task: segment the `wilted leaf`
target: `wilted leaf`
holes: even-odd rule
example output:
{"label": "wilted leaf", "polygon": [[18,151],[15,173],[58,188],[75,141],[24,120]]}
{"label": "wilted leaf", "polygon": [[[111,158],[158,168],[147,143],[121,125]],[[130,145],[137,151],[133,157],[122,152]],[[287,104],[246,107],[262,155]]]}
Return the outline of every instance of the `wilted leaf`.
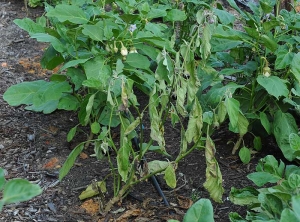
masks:
{"label": "wilted leaf", "polygon": [[168,186],[174,189],[176,186],[176,177],[175,170],[172,164],[168,164],[170,165],[166,168],[164,178]]}
{"label": "wilted leaf", "polygon": [[79,195],[79,199],[82,200],[98,195],[99,195],[99,191],[100,189],[102,193],[106,193],[107,192],[106,185],[105,181],[98,181],[96,182],[97,188],[98,189],[94,189],[94,184],[87,185],[89,186]]}
{"label": "wilted leaf", "polygon": [[122,181],[126,182],[127,181],[129,165],[129,156],[131,148],[128,141],[126,137],[124,137],[122,146],[119,150],[117,154],[117,159],[118,171],[121,177],[122,177]]}
{"label": "wilted leaf", "polygon": [[202,114],[202,109],[200,104],[197,98],[196,98],[194,102],[193,107],[190,113],[189,118],[188,126],[185,135],[188,142],[189,143],[193,142],[192,141],[196,143],[201,136],[202,134],[201,130],[202,130],[203,123]]}

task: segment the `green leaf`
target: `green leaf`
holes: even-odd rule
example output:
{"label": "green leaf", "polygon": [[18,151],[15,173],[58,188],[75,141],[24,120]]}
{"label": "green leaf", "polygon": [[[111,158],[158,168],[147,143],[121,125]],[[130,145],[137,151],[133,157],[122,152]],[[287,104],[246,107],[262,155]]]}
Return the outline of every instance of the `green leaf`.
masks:
{"label": "green leaf", "polygon": [[0,170],[0,192],[3,188],[5,183],[6,183],[4,171],[1,167]]}
{"label": "green leaf", "polygon": [[290,65],[292,73],[293,73],[299,84],[300,82],[300,53],[298,52],[294,57]]}
{"label": "green leaf", "polygon": [[13,22],[17,25],[22,29],[28,32],[30,36],[36,33],[44,33],[44,27],[39,24],[35,23],[35,22],[28,18],[23,18],[25,19],[15,19]]}
{"label": "green leaf", "polygon": [[139,117],[137,117],[126,129],[124,133],[125,137],[126,136],[136,129],[140,124],[141,122],[141,118]]}
{"label": "green leaf", "polygon": [[211,54],[211,44],[210,42],[212,33],[211,32],[211,27],[208,25],[206,25],[203,30],[202,39],[200,47],[200,51],[202,59],[206,60],[208,59],[210,54]]}
{"label": "green leaf", "polygon": [[165,173],[164,178],[168,186],[174,189],[176,186],[176,177],[175,170],[172,164],[169,164],[169,165],[166,169],[164,173],[164,175]]}
{"label": "green leaf", "polygon": [[266,131],[270,136],[271,133],[271,125],[267,116],[265,113],[261,112],[260,115],[260,119],[261,123]]}
{"label": "green leaf", "polygon": [[224,10],[220,10],[216,8],[213,8],[213,12],[218,16],[220,22],[225,25],[233,24],[235,20],[235,16],[231,13],[228,12]]}
{"label": "green leaf", "polygon": [[206,166],[207,164],[206,171],[206,180],[204,184],[203,184],[210,194],[210,197],[215,201],[221,203],[222,201],[222,196],[224,192],[224,188],[222,186],[222,175],[217,161],[214,155],[215,153],[215,146],[212,140],[207,133],[207,136],[205,150]]}
{"label": "green leaf", "polygon": [[266,77],[262,75],[259,75],[257,78],[257,82],[263,87],[265,88],[270,95],[272,95],[277,98],[278,100],[280,96],[288,97],[289,91],[286,85],[287,81],[279,78],[280,77],[274,76]]}
{"label": "green leaf", "polygon": [[183,219],[183,222],[214,222],[214,214],[212,205],[209,199],[206,199],[202,198],[199,200],[190,207],[185,215]]}
{"label": "green leaf", "polygon": [[218,118],[220,123],[223,123],[226,117],[227,113],[226,106],[224,102],[223,101],[219,104],[218,109],[218,114],[217,112]]}
{"label": "green leaf", "polygon": [[89,37],[93,40],[98,41],[103,41],[104,37],[104,26],[103,21],[100,21],[94,25],[89,25],[87,24],[83,25],[83,29],[82,32],[83,34],[88,36]]}
{"label": "green leaf", "polygon": [[258,196],[259,192],[254,188],[250,187],[243,188],[241,189],[237,189],[233,187],[232,186],[229,197],[231,202],[238,205],[251,205],[259,202],[258,200]]}
{"label": "green leaf", "polygon": [[67,69],[67,71],[66,75],[70,77],[71,81],[75,86],[75,90],[77,90],[82,86],[82,82],[87,79],[86,78],[86,77],[84,73],[80,70],[76,68],[71,67]]}
{"label": "green leaf", "polygon": [[62,55],[55,50],[51,44],[46,50],[43,55],[41,59],[41,64],[42,68],[52,70],[56,67],[61,64],[65,61]]}
{"label": "green leaf", "polygon": [[97,122],[93,122],[91,125],[91,130],[93,134],[98,134],[100,131],[101,127],[99,123]]}
{"label": "green leaf", "polygon": [[60,40],[53,36],[45,33],[36,33],[31,36],[31,38],[35,38],[37,41],[42,42],[47,42],[51,43],[52,47],[58,52],[64,52],[66,49],[65,45],[61,42],[60,41]]}
{"label": "green leaf", "polygon": [[289,136],[289,142],[292,149],[296,151],[299,150],[300,150],[300,137],[299,135],[295,133],[291,133]]}
{"label": "green leaf", "polygon": [[226,98],[225,103],[225,107],[226,105],[228,116],[229,114],[230,123],[234,128],[237,127],[238,121],[238,117],[240,110],[240,105],[239,101],[233,98]]}
{"label": "green leaf", "polygon": [[299,222],[300,218],[300,217],[297,217],[296,212],[299,210],[295,209],[295,211],[293,211],[287,208],[285,208],[281,213],[280,222],[287,222],[285,221],[292,222]]}
{"label": "green leaf", "polygon": [[69,61],[63,65],[60,69],[61,71],[71,67],[75,67],[79,64],[82,64],[89,60],[90,59],[75,59],[77,60],[73,60]]}
{"label": "green leaf", "polygon": [[128,142],[126,137],[124,137],[122,147],[118,150],[117,155],[117,159],[118,171],[121,177],[122,177],[122,181],[126,182],[127,180],[128,175],[129,171],[129,156],[131,148],[129,142]]}
{"label": "green leaf", "polygon": [[2,201],[6,204],[15,203],[29,200],[38,195],[42,193],[42,190],[39,185],[30,183],[29,181],[22,179],[12,179],[6,183],[3,192]]}
{"label": "green leaf", "polygon": [[147,57],[137,53],[129,53],[126,58],[126,63],[131,66],[135,68],[144,69],[148,70],[150,66],[150,62],[148,58]]}
{"label": "green leaf", "polygon": [[251,180],[258,186],[262,186],[266,184],[267,183],[275,183],[282,179],[282,178],[276,175],[268,173],[269,172],[255,172],[253,173],[249,173],[251,174],[247,175],[247,178]]}
{"label": "green leaf", "polygon": [[84,143],[81,143],[75,147],[69,155],[63,165],[59,172],[59,180],[61,181],[68,173],[74,164],[77,157],[82,151],[84,148]]}
{"label": "green leaf", "polygon": [[168,11],[166,17],[164,17],[165,21],[183,21],[187,19],[187,17],[184,11],[177,9],[173,9]]}
{"label": "green leaf", "polygon": [[93,197],[99,195],[99,188],[102,193],[106,193],[107,192],[106,183],[105,181],[98,181],[94,183],[96,184],[91,184],[79,195],[79,199],[82,200]]}
{"label": "green leaf", "polygon": [[155,160],[148,162],[148,171],[149,173],[153,173],[159,171],[164,171],[170,164],[170,162],[166,161]]}
{"label": "green leaf", "polygon": [[292,200],[291,203],[292,201],[292,206],[296,215],[299,221],[300,219],[300,210],[299,212],[300,206],[300,195],[296,195],[298,196],[292,196]]}
{"label": "green leaf", "polygon": [[287,113],[283,113],[282,111],[278,110],[275,114],[274,118],[273,127],[273,132],[276,139],[276,141],[278,145],[282,151],[285,157],[286,158],[291,161],[295,158],[294,154],[295,150],[291,148],[289,140],[290,136],[291,133],[297,134],[298,132],[298,128],[296,123],[295,120],[291,114]]}
{"label": "green leaf", "polygon": [[71,128],[67,135],[67,141],[70,142],[74,137],[77,131],[77,126],[76,126],[72,128]]}
{"label": "green leaf", "polygon": [[261,40],[263,43],[263,45],[273,52],[275,52],[278,47],[278,45],[272,36],[272,38],[268,37],[270,36],[265,35],[261,35]]}
{"label": "green leaf", "polygon": [[189,118],[187,129],[185,133],[186,138],[189,144],[190,143],[193,142],[192,141],[196,143],[201,136],[202,134],[203,121],[202,118],[202,109],[200,104],[197,98],[196,98],[193,105],[192,109],[190,113]]}
{"label": "green leaf", "polygon": [[73,5],[62,4],[56,6],[55,9],[50,10],[46,15],[48,17],[54,17],[60,21],[61,22],[70,21],[71,23],[78,24],[85,24],[89,22],[89,20],[84,12],[79,6]]}
{"label": "green leaf", "polygon": [[275,69],[283,69],[290,65],[291,64],[293,59],[294,59],[295,53],[289,51],[285,49],[283,50],[281,50],[276,53],[277,57],[275,61]]}
{"label": "green leaf", "polygon": [[258,198],[261,203],[261,205],[262,209],[273,216],[275,218],[279,218],[281,213],[283,210],[283,205],[282,201],[278,197],[273,194],[260,193],[258,197]]}
{"label": "green leaf", "polygon": [[291,188],[294,189],[298,189],[296,188],[300,187],[300,175],[292,173],[287,179],[288,179],[288,183]]}
{"label": "green leaf", "polygon": [[102,56],[98,56],[93,59],[88,61],[84,64],[84,68],[86,75],[87,79],[94,79],[98,80],[102,82],[104,86],[108,84],[108,81],[111,75],[111,70],[109,66],[107,65],[105,65],[105,61],[103,57]]}
{"label": "green leaf", "polygon": [[239,156],[241,160],[244,164],[248,164],[250,162],[251,158],[251,154],[250,150],[246,147],[242,147],[239,152]]}
{"label": "green leaf", "polygon": [[262,147],[261,137],[255,136],[253,141],[254,149],[258,151],[259,151],[263,148]]}
{"label": "green leaf", "polygon": [[61,109],[69,111],[76,111],[78,109],[79,105],[80,105],[78,100],[75,96],[68,94],[67,95],[62,97],[59,101],[58,106],[57,104],[57,109]]}

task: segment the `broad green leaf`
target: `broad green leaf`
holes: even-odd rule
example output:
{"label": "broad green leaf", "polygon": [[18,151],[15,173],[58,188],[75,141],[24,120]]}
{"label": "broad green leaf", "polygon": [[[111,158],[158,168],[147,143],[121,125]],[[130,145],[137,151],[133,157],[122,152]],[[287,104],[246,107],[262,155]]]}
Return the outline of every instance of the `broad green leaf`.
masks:
{"label": "broad green leaf", "polygon": [[299,221],[300,219],[300,210],[299,212],[300,206],[300,195],[296,195],[298,196],[292,196],[292,200],[291,203],[292,201],[292,206],[296,215]]}
{"label": "broad green leaf", "polygon": [[41,88],[47,85],[49,83],[43,80],[36,80],[38,81],[28,82],[23,82],[16,85],[14,85],[8,88],[8,90],[4,93],[3,98],[10,106],[17,106],[23,104],[29,105],[32,104],[32,100],[35,93]]}
{"label": "broad green leaf", "polygon": [[108,84],[108,81],[111,75],[111,70],[109,66],[105,64],[105,60],[102,56],[98,56],[93,59],[88,61],[84,64],[84,68],[86,75],[87,79],[94,79],[98,80],[102,82],[104,86]]}
{"label": "broad green leaf", "polygon": [[209,124],[207,125],[211,125],[213,123],[214,119],[214,113],[211,111],[206,111],[208,112],[204,112],[203,115],[203,122]]}
{"label": "broad green leaf", "polygon": [[57,109],[58,103],[60,101],[56,100],[52,100],[48,101],[41,103],[38,105],[34,105],[26,106],[25,109],[28,110],[34,111],[37,112],[43,112],[45,114],[49,114],[53,112]]}
{"label": "broad green leaf", "polygon": [[39,24],[35,23],[35,22],[28,18],[23,18],[25,19],[15,19],[14,22],[17,25],[22,29],[28,32],[30,36],[36,33],[44,33],[44,27]]}
{"label": "broad green leaf", "polygon": [[62,4],[56,6],[55,9],[50,10],[46,15],[48,17],[54,17],[60,21],[61,22],[70,21],[71,23],[78,24],[85,24],[89,22],[89,20],[84,12],[79,6],[73,5]]}
{"label": "broad green leaf", "polygon": [[262,75],[259,75],[257,78],[257,82],[263,87],[264,87],[269,94],[274,96],[277,99],[282,96],[287,97],[288,97],[289,91],[286,84],[287,82],[288,81],[278,78],[280,77],[274,76],[266,77]]}
{"label": "broad green leaf", "polygon": [[139,117],[137,117],[126,129],[124,133],[125,137],[126,136],[136,129],[140,124],[141,122],[141,118]]}
{"label": "broad green leaf", "polygon": [[278,110],[275,114],[274,118],[273,127],[273,132],[276,139],[276,141],[278,145],[282,151],[284,156],[289,160],[291,161],[295,158],[294,154],[295,150],[291,148],[289,141],[290,135],[290,134],[294,133],[297,134],[298,132],[298,128],[296,123],[295,120],[291,114],[287,113],[283,113],[282,111]]}
{"label": "broad green leaf", "polygon": [[275,52],[278,47],[278,45],[273,37],[272,38],[267,35],[261,35],[260,38],[264,46],[273,52]]}
{"label": "broad green leaf", "polygon": [[214,213],[212,205],[210,200],[202,198],[199,200],[190,207],[186,213],[183,219],[183,222],[214,222]]}
{"label": "broad green leaf", "polygon": [[126,63],[131,66],[135,68],[144,69],[148,70],[150,66],[150,62],[148,58],[147,57],[137,53],[129,53],[126,58]]}
{"label": "broad green leaf", "polygon": [[77,131],[77,124],[76,126],[70,129],[67,135],[67,141],[70,142],[74,137]]}
{"label": "broad green leaf", "polygon": [[164,17],[168,14],[167,13],[165,9],[164,9],[151,8],[148,14],[147,15],[148,20],[152,20],[150,19]]}
{"label": "broad green leaf", "polygon": [[225,103],[226,109],[227,107],[227,112],[229,116],[230,122],[233,127],[236,128],[238,123],[238,118],[240,111],[240,105],[239,101],[233,98],[226,98]]}
{"label": "broad green leaf", "polygon": [[260,115],[260,120],[262,125],[266,131],[270,136],[271,133],[271,125],[269,120],[267,116],[264,112],[261,112]]}
{"label": "broad green leaf", "polygon": [[79,195],[79,199],[82,200],[93,197],[97,195],[99,195],[99,189],[103,194],[107,192],[106,183],[105,181],[98,181],[94,183],[96,184],[91,184]]}
{"label": "broad green leaf", "polygon": [[190,113],[189,118],[187,129],[185,135],[188,143],[190,143],[193,141],[195,144],[201,136],[202,134],[203,119],[202,118],[202,109],[200,104],[197,98],[196,98],[194,102],[193,107]]}
{"label": "broad green leaf", "polygon": [[235,20],[236,17],[231,13],[228,12],[224,10],[220,10],[216,8],[213,8],[213,12],[218,16],[220,22],[225,25],[233,24]]}
{"label": "broad green leaf", "polygon": [[58,39],[55,37],[51,35],[44,33],[36,33],[31,36],[31,38],[35,38],[37,41],[42,42],[47,42],[51,43],[52,47],[58,52],[64,52],[66,49],[65,45]]}
{"label": "broad green leaf", "polygon": [[233,187],[232,186],[229,197],[231,202],[238,205],[250,205],[256,203],[258,203],[258,196],[259,192],[254,188],[250,187],[243,188],[241,189],[237,189]]}
{"label": "broad green leaf", "polygon": [[102,90],[106,89],[105,88],[105,83],[104,83],[101,81],[97,79],[91,78],[90,79],[84,80],[82,83],[83,86],[93,89]]}
{"label": "broad green leaf", "polygon": [[62,97],[59,101],[58,106],[57,104],[57,109],[61,109],[69,111],[76,111],[78,109],[79,105],[80,105],[78,100],[75,96],[68,94],[67,95]]}
{"label": "broad green leaf", "polygon": [[283,210],[283,204],[280,198],[274,195],[274,194],[261,193],[258,195],[258,199],[261,203],[261,208],[265,211],[273,216],[273,217],[278,218],[279,218],[281,213]]}
{"label": "broad green leaf", "polygon": [[46,50],[43,55],[40,62],[42,67],[42,68],[52,70],[58,66],[58,65],[62,64],[65,60],[62,55],[55,50],[51,44]]}
{"label": "broad green leaf", "polygon": [[292,73],[293,73],[295,77],[298,81],[299,84],[300,82],[300,52],[298,52],[294,57],[290,65]]}
{"label": "broad green leaf", "polygon": [[5,178],[4,170],[1,168],[0,169],[0,192],[2,190],[6,181]]}
{"label": "broad green leaf", "polygon": [[86,77],[84,73],[80,70],[76,68],[71,67],[67,69],[67,71],[66,75],[70,77],[71,81],[75,86],[75,90],[77,90],[82,86],[82,82],[87,79],[86,78]]}
{"label": "broad green leaf", "polygon": [[84,143],[81,143],[75,147],[69,155],[63,165],[59,172],[59,180],[61,181],[68,173],[74,164],[77,157],[82,151],[84,148]]}
{"label": "broad green leaf", "polygon": [[271,13],[274,9],[274,8],[276,1],[272,0],[261,0],[260,2],[259,0],[260,7],[264,10],[262,11],[266,14]]}
{"label": "broad green leaf", "polygon": [[299,150],[300,150],[300,137],[299,135],[295,133],[291,133],[289,136],[289,142],[292,149],[296,151]]}
{"label": "broad green leaf", "polygon": [[166,17],[164,17],[165,21],[183,21],[187,19],[187,17],[184,11],[177,9],[173,9],[168,11]]}
{"label": "broad green leaf", "polygon": [[207,164],[206,171],[206,180],[204,184],[203,184],[206,189],[207,189],[209,193],[211,198],[215,201],[221,203],[222,201],[222,196],[224,192],[224,188],[222,186],[222,175],[217,161],[214,155],[215,155],[215,146],[211,138],[207,135],[205,150],[206,166]]}
{"label": "broad green leaf", "polygon": [[164,178],[168,186],[174,189],[175,187],[176,189],[176,177],[175,170],[172,164],[169,164],[169,165],[166,169],[164,173]]}
{"label": "broad green leaf", "polygon": [[30,183],[29,181],[22,179],[13,179],[8,181],[5,185],[3,192],[2,201],[6,204],[15,203],[29,200],[38,195],[42,193],[42,190],[39,185]]}
{"label": "broad green leaf", "polygon": [[93,40],[102,42],[104,38],[104,26],[103,21],[100,21],[94,25],[89,25],[87,24],[83,25],[83,29],[82,32],[83,34],[88,36],[89,37]]}
{"label": "broad green leaf", "polygon": [[300,175],[292,173],[293,174],[289,175],[288,179],[288,183],[289,185],[292,189],[296,189],[300,187]]}
{"label": "broad green leaf", "polygon": [[244,164],[248,164],[250,162],[251,158],[251,154],[250,150],[246,147],[242,147],[239,152],[239,156],[241,160]]}
{"label": "broad green leaf", "polygon": [[118,150],[117,155],[117,159],[118,171],[121,177],[122,177],[122,181],[125,182],[127,181],[127,179],[129,171],[129,164],[130,166],[129,160],[129,156],[131,148],[129,143],[126,137],[124,137],[122,147]]}
{"label": "broad green leaf", "polygon": [[295,209],[295,211],[291,211],[293,210],[287,208],[283,209],[283,210],[281,214],[280,221],[278,222],[298,222],[300,221],[300,217],[298,217],[296,213],[298,210],[299,209]]}
{"label": "broad green leaf", "polygon": [[61,71],[71,67],[75,67],[79,64],[82,64],[89,60],[90,59],[75,59],[77,60],[73,60],[69,61],[63,65],[60,69]]}
{"label": "broad green leaf", "polygon": [[206,25],[203,30],[202,39],[200,47],[200,50],[201,56],[203,60],[207,60],[208,59],[211,52],[211,46],[210,42],[212,33],[211,32],[211,26],[207,25]]}
{"label": "broad green leaf", "polygon": [[98,134],[100,131],[101,127],[99,123],[97,122],[93,122],[91,125],[91,132],[94,134]]}
{"label": "broad green leaf", "polygon": [[283,49],[285,50],[281,50],[276,53],[277,57],[275,61],[275,69],[283,69],[290,65],[295,55],[296,54],[292,52],[288,52],[290,51]]}
{"label": "broad green leaf", "polygon": [[258,186],[262,186],[266,184],[267,183],[275,183],[282,179],[282,178],[276,175],[268,173],[269,172],[255,172],[247,175],[247,178],[251,180]]}
{"label": "broad green leaf", "polygon": [[164,171],[170,164],[170,162],[166,161],[155,160],[148,162],[148,171],[149,173],[153,173],[159,171]]}

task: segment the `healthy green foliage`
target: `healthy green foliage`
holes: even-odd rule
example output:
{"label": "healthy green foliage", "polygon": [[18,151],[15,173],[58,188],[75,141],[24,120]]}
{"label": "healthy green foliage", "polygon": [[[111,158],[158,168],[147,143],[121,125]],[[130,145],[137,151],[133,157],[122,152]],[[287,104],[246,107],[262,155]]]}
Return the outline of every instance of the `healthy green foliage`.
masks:
{"label": "healthy green foliage", "polygon": [[274,186],[257,189],[250,187],[240,189],[232,188],[230,194],[230,200],[235,204],[248,206],[248,211],[245,219],[236,213],[230,213],[229,217],[231,222],[250,221],[295,221],[295,222],[300,220],[299,213],[299,196],[298,192],[300,184],[300,167],[293,165],[285,165],[282,161],[278,162],[273,156],[268,156],[260,160],[256,168],[256,172],[249,174],[248,178],[254,182],[257,186],[261,187],[268,183],[276,184]]}
{"label": "healthy green foliage", "polygon": [[7,204],[16,203],[29,200],[38,195],[42,193],[42,190],[39,185],[30,183],[30,182],[24,179],[14,179],[7,181],[5,179],[4,175],[4,171],[1,167],[0,170],[0,191],[2,191],[2,193],[0,201],[0,211],[2,210],[3,206]]}

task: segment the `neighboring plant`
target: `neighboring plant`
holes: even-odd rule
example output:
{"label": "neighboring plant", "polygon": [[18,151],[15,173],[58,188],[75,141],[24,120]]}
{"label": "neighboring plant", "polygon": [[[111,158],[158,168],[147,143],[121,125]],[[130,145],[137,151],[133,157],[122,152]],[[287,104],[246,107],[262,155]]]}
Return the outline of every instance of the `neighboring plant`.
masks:
{"label": "neighboring plant", "polygon": [[214,125],[216,129],[227,119],[229,119],[229,130],[240,135],[233,148],[232,153],[243,147],[239,154],[244,163],[249,162],[251,151],[245,145],[243,141],[244,135],[249,132],[253,133],[253,145],[256,150],[261,150],[261,136],[274,135],[278,145],[287,160],[300,159],[300,142],[299,131],[295,119],[290,113],[299,113],[300,107],[299,103],[300,91],[300,57],[299,46],[300,14],[293,11],[282,10],[276,16],[272,12],[276,1],[260,0],[257,4],[253,2],[247,3],[252,12],[247,12],[240,9],[233,0],[228,0],[229,5],[238,12],[238,16],[231,15],[219,5],[213,11],[218,17],[220,23],[212,33],[211,48],[212,53],[206,66],[199,66],[199,77],[201,84],[198,97],[204,113],[203,122]]}
{"label": "neighboring plant", "polygon": [[30,182],[24,179],[20,179],[18,178],[7,181],[5,179],[4,171],[1,167],[0,170],[0,190],[2,193],[0,201],[0,211],[2,210],[3,206],[7,204],[16,203],[29,200],[38,195],[42,193],[42,190],[39,185],[30,183]]}
{"label": "neighboring plant", "polygon": [[[44,68],[51,69],[60,66],[59,72],[51,76],[49,81],[41,80],[21,83],[10,87],[4,94],[4,98],[10,105],[17,106],[25,103],[27,110],[50,113],[58,109],[74,111],[78,111],[79,124],[73,127],[66,136],[69,142],[87,125],[90,129],[90,134],[86,141],[81,143],[73,149],[60,171],[60,180],[65,177],[84,148],[93,144],[97,160],[108,161],[113,179],[113,198],[106,203],[103,202],[101,212],[106,213],[111,209],[112,205],[124,197],[132,186],[157,174],[163,174],[167,184],[172,188],[176,187],[176,171],[179,161],[196,149],[205,148],[205,153],[207,166],[205,187],[215,201],[221,202],[223,193],[221,172],[214,156],[215,146],[209,135],[210,125],[205,128],[206,138],[201,136],[203,123],[202,109],[196,95],[200,86],[198,71],[206,68],[205,63],[210,55],[210,42],[217,20],[209,5],[204,2],[191,0],[181,1],[165,1],[127,0],[111,2],[112,1],[67,1],[53,7],[46,4],[46,14],[34,21],[27,18],[14,20],[17,25],[29,32],[30,36],[41,42],[51,43],[40,62]],[[181,130],[181,141],[172,153],[178,153],[178,157],[170,157],[165,148],[164,124],[168,121]],[[104,201],[105,182],[99,181],[80,197],[85,198],[93,193],[99,194]],[[135,93],[136,89],[143,92],[150,98],[145,109],[140,108]],[[149,119],[151,125],[150,139],[146,140],[144,136],[143,122],[145,118]],[[158,159],[145,163],[145,155],[149,152],[156,152],[162,155],[163,161]],[[119,129],[120,141],[113,139],[111,128]],[[187,118],[187,127],[182,121]],[[101,188],[96,184],[101,184]]]}
{"label": "neighboring plant", "polygon": [[[200,199],[191,206],[186,213],[183,219],[183,222],[214,222],[214,214],[212,205],[210,200],[208,199],[202,198],[204,199]],[[180,222],[177,220],[168,220],[168,222]]]}
{"label": "neighboring plant", "polygon": [[[258,187],[266,187],[257,189],[252,187],[248,187],[240,189],[232,188],[230,194],[230,200],[235,204],[248,206],[248,211],[245,219],[236,213],[230,213],[230,221],[234,222],[255,221],[266,221],[295,222],[300,221],[300,167],[293,165],[285,165],[282,161],[278,162],[273,156],[270,155],[260,160],[256,168],[256,172],[249,174],[247,177],[255,183]],[[271,183],[276,185],[272,186],[265,186]]]}

